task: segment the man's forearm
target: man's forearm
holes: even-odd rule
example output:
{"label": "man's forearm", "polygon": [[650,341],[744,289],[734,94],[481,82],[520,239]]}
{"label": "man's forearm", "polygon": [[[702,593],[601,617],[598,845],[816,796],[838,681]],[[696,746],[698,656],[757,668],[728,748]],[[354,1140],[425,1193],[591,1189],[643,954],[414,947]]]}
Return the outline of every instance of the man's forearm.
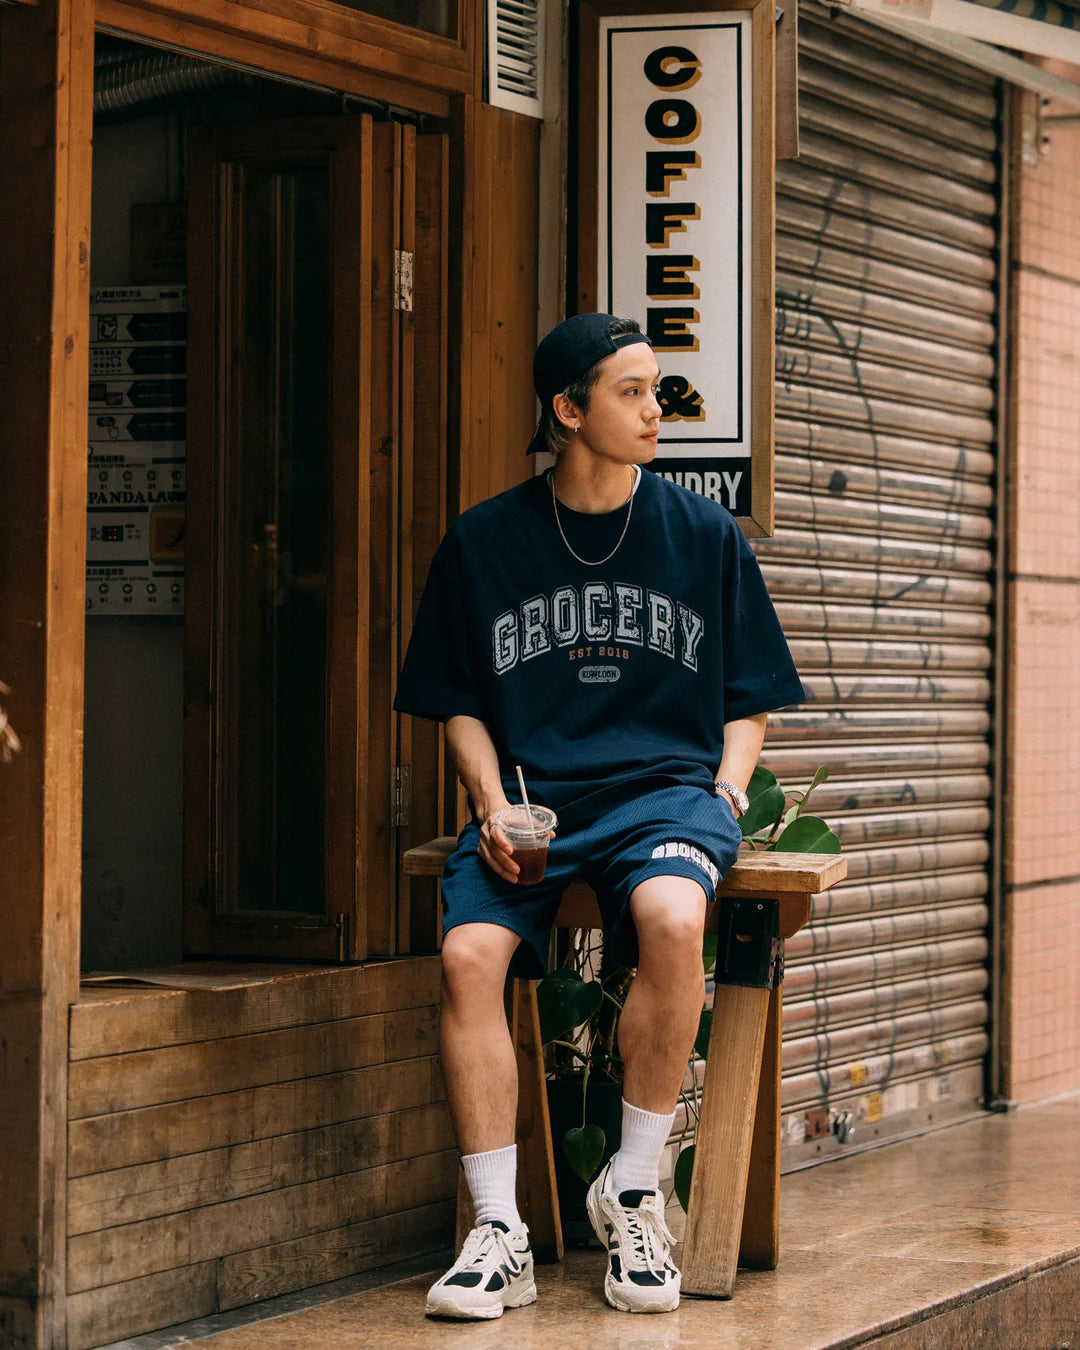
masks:
{"label": "man's forearm", "polygon": [[454,716],[446,722],[447,742],[459,776],[467,791],[480,821],[485,821],[495,812],[508,804],[502,785],[497,752],[486,725],[480,720],[466,716]]}
{"label": "man's forearm", "polygon": [[724,749],[721,762],[714,778],[731,782],[745,792],[761,752],[767,724],[767,714],[762,714],[726,723],[724,729]]}

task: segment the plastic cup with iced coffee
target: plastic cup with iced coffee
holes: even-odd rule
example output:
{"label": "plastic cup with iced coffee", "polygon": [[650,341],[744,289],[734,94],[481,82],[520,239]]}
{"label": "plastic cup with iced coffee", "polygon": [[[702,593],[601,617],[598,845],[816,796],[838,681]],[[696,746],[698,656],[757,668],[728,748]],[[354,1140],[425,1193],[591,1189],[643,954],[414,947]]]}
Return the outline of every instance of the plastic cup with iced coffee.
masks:
{"label": "plastic cup with iced coffee", "polygon": [[545,873],[549,843],[557,822],[556,814],[545,806],[531,805],[510,805],[496,813],[492,822],[502,833],[511,845],[513,859],[520,869],[517,883],[525,885],[536,884],[542,880]]}

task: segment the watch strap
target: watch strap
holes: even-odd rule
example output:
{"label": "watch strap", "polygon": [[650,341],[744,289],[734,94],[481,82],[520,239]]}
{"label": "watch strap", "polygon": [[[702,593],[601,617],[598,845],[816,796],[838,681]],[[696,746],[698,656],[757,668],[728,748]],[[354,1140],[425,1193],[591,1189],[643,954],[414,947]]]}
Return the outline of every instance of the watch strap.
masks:
{"label": "watch strap", "polygon": [[726,792],[732,798],[735,810],[739,816],[745,813],[749,804],[748,799],[744,791],[734,784],[726,780],[714,780],[714,793]]}

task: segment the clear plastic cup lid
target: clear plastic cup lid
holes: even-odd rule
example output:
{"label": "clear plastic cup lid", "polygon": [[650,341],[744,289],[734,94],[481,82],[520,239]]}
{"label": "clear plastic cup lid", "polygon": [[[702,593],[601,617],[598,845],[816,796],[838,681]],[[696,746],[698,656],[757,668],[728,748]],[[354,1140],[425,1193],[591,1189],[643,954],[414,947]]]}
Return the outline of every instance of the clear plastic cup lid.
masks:
{"label": "clear plastic cup lid", "polygon": [[547,837],[557,824],[557,818],[555,812],[546,807],[533,805],[527,810],[524,805],[519,804],[503,808],[496,816],[496,821],[503,829],[513,833],[532,837],[539,836]]}

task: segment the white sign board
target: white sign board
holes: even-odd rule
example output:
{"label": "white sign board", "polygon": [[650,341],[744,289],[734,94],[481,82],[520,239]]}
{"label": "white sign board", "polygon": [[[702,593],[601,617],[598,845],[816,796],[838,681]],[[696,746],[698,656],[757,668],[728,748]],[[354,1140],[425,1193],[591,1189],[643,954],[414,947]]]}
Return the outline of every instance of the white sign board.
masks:
{"label": "white sign board", "polygon": [[653,469],[743,515],[750,512],[751,458],[752,109],[751,15],[740,12],[599,17],[598,240],[597,293],[600,311],[640,318],[651,339],[661,372],[660,400],[665,412]]}

